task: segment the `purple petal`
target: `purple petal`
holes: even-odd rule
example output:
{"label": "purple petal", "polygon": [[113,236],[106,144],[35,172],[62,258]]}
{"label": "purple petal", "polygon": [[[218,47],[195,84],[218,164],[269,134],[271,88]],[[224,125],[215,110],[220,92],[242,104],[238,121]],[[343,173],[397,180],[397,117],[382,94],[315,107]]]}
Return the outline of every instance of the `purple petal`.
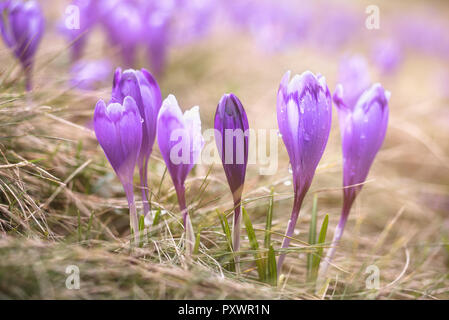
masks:
{"label": "purple petal", "polygon": [[332,114],[330,93],[325,82],[324,78],[320,76],[316,77],[311,72],[307,71],[300,76],[296,74],[289,84],[290,72],[286,73],[281,82],[278,94],[277,113],[279,129],[288,152],[292,166],[295,192],[305,193],[309,187],[315,172],[317,166],[323,154],[330,132]]}

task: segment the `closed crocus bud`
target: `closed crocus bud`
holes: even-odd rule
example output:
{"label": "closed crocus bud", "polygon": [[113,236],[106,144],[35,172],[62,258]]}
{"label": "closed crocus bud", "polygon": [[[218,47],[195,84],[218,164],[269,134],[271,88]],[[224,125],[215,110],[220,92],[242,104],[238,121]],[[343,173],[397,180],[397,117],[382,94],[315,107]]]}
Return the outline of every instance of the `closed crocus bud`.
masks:
{"label": "closed crocus bud", "polygon": [[[288,248],[298,218],[301,205],[305,195],[310,187],[317,166],[324,152],[330,132],[332,115],[331,96],[323,76],[315,76],[312,72],[307,71],[300,75],[295,75],[289,83],[290,72],[286,73],[282,79],[278,93],[277,104],[277,115],[279,130],[287,150],[289,156],[293,174],[294,202],[293,208],[283,243],[281,248]],[[285,254],[279,256],[278,270],[280,274],[285,255]]]}
{"label": "closed crocus bud", "polygon": [[225,94],[221,99],[217,107],[215,118],[215,138],[217,146],[223,165],[226,177],[232,193],[235,207],[233,230],[233,247],[234,251],[238,251],[240,246],[240,225],[241,217],[240,210],[241,200],[248,160],[248,155],[249,141],[248,134],[249,126],[246,113],[239,99],[233,94]]}
{"label": "closed crocus bud", "polygon": [[144,216],[148,213],[150,209],[147,193],[148,189],[148,162],[152,151],[156,136],[157,120],[162,101],[160,89],[156,81],[150,73],[146,69],[138,70],[134,70],[130,69],[123,72],[118,68],[115,73],[111,102],[116,102],[123,103],[126,96],[131,96],[135,101],[138,107],[141,116],[143,120],[142,129],[142,145],[138,159],[138,164],[140,176],[140,181],[144,211]]}
{"label": "closed crocus bud", "polygon": [[107,106],[102,99],[97,103],[94,114],[94,128],[96,136],[108,160],[116,173],[124,188],[129,205],[131,230],[134,234],[136,244],[139,238],[138,221],[133,192],[133,174],[141,147],[142,141],[142,120],[136,103],[132,97],[126,97],[123,103],[112,103]]}
{"label": "closed crocus bud", "polygon": [[171,177],[176,191],[180,208],[182,212],[184,225],[186,233],[187,247],[188,253],[191,254],[194,242],[194,234],[190,219],[186,205],[185,194],[185,181],[189,173],[197,161],[204,145],[204,140],[201,133],[201,123],[198,105],[194,107],[183,114],[174,95],[169,95],[163,102],[158,118],[157,134],[158,138],[158,145]]}
{"label": "closed crocus bud", "polygon": [[127,67],[131,67],[134,65],[137,47],[143,36],[143,18],[141,10],[134,2],[122,0],[123,1],[113,1],[114,5],[109,9],[107,9],[108,14],[102,18],[110,41],[116,47],[120,48],[124,63]]}
{"label": "closed crocus bud", "polygon": [[32,81],[31,77],[35,54],[37,50],[44,31],[44,19],[43,14],[39,5],[36,1],[9,1],[3,4],[0,20],[0,29],[4,41],[8,47],[12,49],[15,55],[20,61],[25,72],[26,78],[26,87],[27,91],[31,91],[32,87]]}
{"label": "closed crocus bud", "polygon": [[345,104],[344,93],[344,87],[338,85],[333,97],[338,112],[342,141],[343,165],[343,195],[344,197],[341,217],[334,234],[332,245],[328,252],[325,260],[321,265],[319,278],[322,280],[335,253],[336,247],[343,233],[344,229],[350,210],[357,195],[361,190],[376,155],[381,147],[385,137],[388,123],[389,112],[388,103],[390,93],[384,90],[380,84],[374,84],[362,94],[354,107],[349,106]]}

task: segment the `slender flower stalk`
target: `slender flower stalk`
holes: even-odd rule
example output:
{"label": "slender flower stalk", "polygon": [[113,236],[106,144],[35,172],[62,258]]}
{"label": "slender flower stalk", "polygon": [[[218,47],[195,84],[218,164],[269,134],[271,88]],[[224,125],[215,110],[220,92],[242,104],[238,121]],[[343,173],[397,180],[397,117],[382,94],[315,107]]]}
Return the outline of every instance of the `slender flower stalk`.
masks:
{"label": "slender flower stalk", "polygon": [[[324,152],[330,132],[332,116],[331,96],[324,77],[315,75],[308,70],[301,75],[295,75],[290,82],[290,71],[284,75],[279,88],[277,102],[277,115],[279,130],[289,155],[293,176],[294,198],[293,208],[282,245],[283,249],[288,248],[299,214],[303,200],[311,184],[317,166]],[[285,258],[285,253],[279,256],[277,268],[279,275]]]}
{"label": "slender flower stalk", "polygon": [[158,145],[171,177],[175,188],[186,234],[186,242],[187,254],[190,256],[192,252],[195,239],[192,225],[186,204],[185,191],[185,180],[200,156],[204,144],[204,140],[201,133],[201,123],[198,105],[194,107],[183,114],[174,95],[169,95],[163,102],[159,113],[157,130],[158,134]]}
{"label": "slender flower stalk", "polygon": [[27,91],[32,91],[32,71],[34,64],[34,58],[44,32],[44,17],[40,6],[37,1],[26,1],[16,0],[14,1],[7,1],[0,6],[0,31],[6,45],[13,50],[14,54],[21,64],[25,74],[26,82],[25,86]]}
{"label": "slender flower stalk", "polygon": [[142,120],[136,103],[133,98],[128,96],[124,100],[123,104],[117,103],[112,103],[107,106],[103,100],[98,101],[94,114],[94,128],[97,139],[104,151],[107,158],[124,188],[129,206],[131,231],[134,235],[134,240],[136,244],[139,242],[139,227],[133,191],[133,174],[140,151],[142,140]]}
{"label": "slender flower stalk", "polygon": [[134,99],[138,107],[140,115],[143,120],[142,129],[142,144],[137,163],[139,168],[141,192],[142,191],[143,211],[145,217],[150,210],[149,196],[146,194],[149,192],[148,183],[148,164],[152,151],[156,136],[157,119],[162,101],[160,89],[156,81],[150,73],[146,69],[138,70],[134,70],[130,69],[123,72],[118,68],[115,73],[112,94],[111,102],[123,103],[125,97],[130,96]]}
{"label": "slender flower stalk", "polygon": [[337,107],[341,131],[343,158],[343,206],[340,220],[335,231],[331,247],[327,253],[325,260],[321,264],[318,278],[321,282],[326,274],[328,267],[332,260],[339,242],[341,238],[352,206],[366,179],[367,175],[376,155],[381,147],[385,137],[388,123],[389,112],[388,103],[390,93],[384,90],[382,86],[378,83],[373,85],[361,95],[355,106],[348,103],[344,94],[344,88],[341,84],[337,86],[333,99]]}
{"label": "slender flower stalk", "polygon": [[[248,134],[249,126],[246,113],[239,99],[233,94],[225,94],[221,99],[217,107],[215,117],[215,137],[216,143],[222,162],[226,177],[232,193],[234,204],[233,235],[233,248],[234,252],[239,251],[240,247],[241,201],[248,159],[249,139]],[[238,256],[236,260],[238,267]]]}

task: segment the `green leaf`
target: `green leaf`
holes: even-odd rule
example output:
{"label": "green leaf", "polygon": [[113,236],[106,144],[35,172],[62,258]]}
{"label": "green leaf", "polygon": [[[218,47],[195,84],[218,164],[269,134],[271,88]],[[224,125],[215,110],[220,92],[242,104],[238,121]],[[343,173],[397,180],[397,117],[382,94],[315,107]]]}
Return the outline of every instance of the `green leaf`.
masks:
{"label": "green leaf", "polygon": [[[319,195],[315,194],[313,200],[313,204],[311,218],[309,232],[309,245],[314,246],[316,243],[316,232],[317,210],[318,196]],[[307,256],[307,278],[310,282],[313,272],[313,261],[314,253],[308,253]]]}
{"label": "green leaf", "polygon": [[277,267],[275,251],[271,245],[268,252],[268,267],[267,265],[268,273],[268,281],[271,285],[276,286],[277,284]]}
{"label": "green leaf", "polygon": [[248,237],[250,244],[251,249],[255,252],[254,257],[255,255],[255,261],[260,281],[264,281],[265,279],[265,270],[264,261],[259,250],[259,246],[255,233],[253,226],[247,213],[245,208],[242,205],[242,212],[245,225],[247,232]]}
{"label": "green leaf", "polygon": [[[232,247],[232,235],[226,216],[223,214],[217,209],[216,211],[219,218],[222,229],[225,235],[228,248],[228,251],[233,254],[232,255],[234,258],[234,255]],[[230,265],[230,271],[235,271],[235,266],[234,259],[232,259],[232,261]]]}
{"label": "green leaf", "polygon": [[161,214],[161,210],[160,208],[156,211],[153,221],[153,227],[157,225],[158,225],[159,221],[160,223]]}
{"label": "green leaf", "polygon": [[200,240],[201,233],[201,229],[200,228],[196,236],[195,243],[193,251],[193,254],[198,254],[199,250]]}
{"label": "green leaf", "polygon": [[273,214],[274,194],[274,190],[275,189],[271,188],[271,193],[270,197],[269,208],[266,220],[265,234],[264,245],[267,250],[271,247],[271,236],[272,220]]}
{"label": "green leaf", "polygon": [[329,217],[327,214],[324,219],[321,227],[319,236],[317,244],[319,247],[317,251],[317,253],[313,258],[313,276],[315,279],[318,273],[319,267],[323,253],[323,249],[324,251],[323,245],[325,242],[328,226]]}

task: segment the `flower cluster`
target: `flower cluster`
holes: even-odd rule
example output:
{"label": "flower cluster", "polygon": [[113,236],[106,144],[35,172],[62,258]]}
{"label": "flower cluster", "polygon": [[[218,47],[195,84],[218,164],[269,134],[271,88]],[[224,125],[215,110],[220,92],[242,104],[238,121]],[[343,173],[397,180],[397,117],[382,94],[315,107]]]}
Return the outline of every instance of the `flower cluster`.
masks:
{"label": "flower cluster", "polygon": [[[340,74],[340,82],[332,98],[324,77],[308,71],[291,78],[290,71],[285,74],[281,81],[277,97],[277,117],[279,129],[290,159],[293,177],[294,198],[292,211],[281,249],[288,249],[303,201],[311,185],[317,167],[324,153],[331,129],[332,115],[332,99],[336,105],[340,121],[343,149],[343,206],[341,219],[334,236],[334,245],[328,252],[327,263],[331,260],[346,223],[351,207],[367,176],[371,165],[383,142],[387,130],[389,93],[384,90],[380,84],[371,85],[366,65],[363,59],[356,56],[344,60]],[[195,235],[186,200],[186,178],[200,157],[204,144],[201,128],[201,121],[198,105],[183,113],[175,96],[171,94],[163,101],[157,82],[147,70],[127,70],[122,72],[120,68],[115,73],[111,100],[107,106],[102,100],[97,103],[94,118],[95,131],[99,142],[123,186],[129,203],[131,228],[138,242],[138,222],[132,184],[135,165],[139,168],[144,216],[150,211],[148,180],[148,163],[157,134],[158,145],[176,192],[185,230],[186,248],[189,256],[194,248]],[[233,93],[223,95],[217,106],[214,123],[217,148],[234,202],[234,217],[232,243],[234,252],[240,250],[241,203],[248,161],[249,143],[249,125],[246,113],[240,100]],[[276,270],[281,271],[285,254],[280,254]],[[324,275],[326,268],[325,264],[320,273]]]}

